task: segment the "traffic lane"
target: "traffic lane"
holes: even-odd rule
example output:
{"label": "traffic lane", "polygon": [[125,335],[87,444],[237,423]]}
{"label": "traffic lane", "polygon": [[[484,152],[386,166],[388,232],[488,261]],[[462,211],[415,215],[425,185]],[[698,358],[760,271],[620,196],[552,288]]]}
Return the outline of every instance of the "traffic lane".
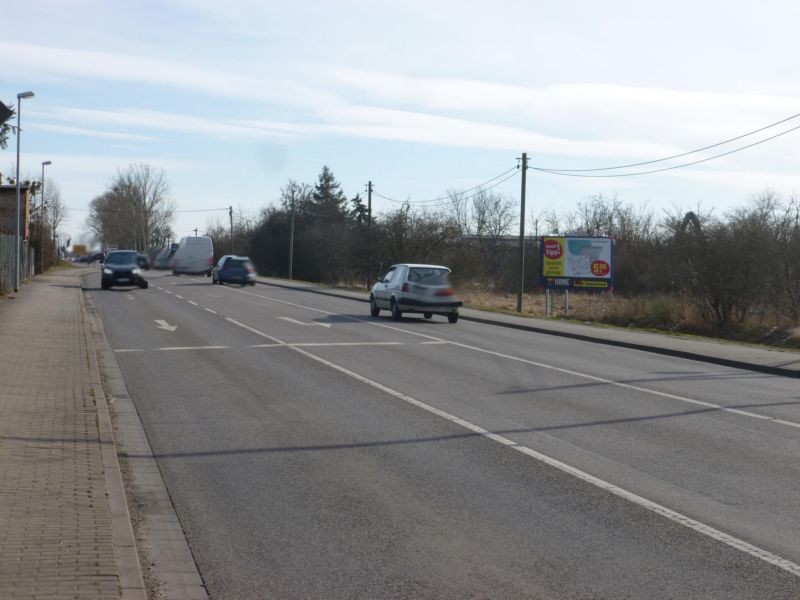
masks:
{"label": "traffic lane", "polygon": [[797,497],[800,493],[800,435],[775,435],[773,430],[749,428],[751,421],[738,416],[686,405],[671,399],[601,386],[587,390],[569,374],[537,371],[517,362],[503,362],[495,357],[479,361],[455,346],[415,346],[364,348],[353,347],[323,347],[306,349],[314,354],[459,417],[701,521],[800,561]]}
{"label": "traffic lane", "polygon": [[229,326],[221,315],[209,313],[200,305],[195,306],[159,291],[153,285],[147,290],[138,290],[131,292],[112,290],[100,291],[93,287],[94,277],[88,277],[88,288],[100,316],[107,327],[107,336],[111,347],[118,355],[125,352],[163,348],[196,348],[195,354],[216,346],[245,347],[252,345],[252,338],[243,331]]}
{"label": "traffic lane", "polygon": [[263,296],[278,302],[290,302],[307,307],[312,312],[323,310],[369,322],[380,328],[395,330],[401,329],[414,334],[434,337],[488,351],[509,354],[561,369],[573,370],[594,376],[665,392],[685,395],[701,400],[745,409],[759,407],[759,413],[778,419],[800,421],[800,396],[794,379],[713,365],[651,353],[465,321],[453,326],[441,320],[426,321],[416,315],[409,316],[399,323],[389,320],[385,310],[377,320],[369,317],[366,303],[305,292],[264,286]]}
{"label": "traffic lane", "polygon": [[386,331],[370,327],[366,323],[344,316],[316,312],[266,300],[251,287],[206,285],[202,278],[187,279],[183,278],[169,278],[154,286],[156,290],[186,301],[193,301],[202,306],[211,308],[218,314],[238,319],[246,317],[251,325],[267,328],[287,343],[351,342],[384,344],[389,343],[417,343],[421,340],[419,336],[401,331],[393,332],[391,339],[387,338]]}
{"label": "traffic lane", "polygon": [[[751,519],[741,519],[741,514],[730,515],[727,502],[723,502],[722,511],[716,500],[709,504],[706,496],[700,494],[699,498],[693,498],[692,493],[693,487],[685,491],[683,487],[675,487],[675,484],[671,482],[669,478],[661,474],[655,480],[655,484],[662,484],[666,481],[670,483],[661,493],[653,496],[653,482],[649,481],[652,477],[645,477],[646,473],[643,473],[639,470],[634,470],[633,475],[636,485],[643,485],[637,480],[642,480],[650,485],[650,489],[646,489],[650,498],[666,498],[673,502],[676,500],[671,497],[676,495],[676,489],[679,496],[690,496],[686,499],[680,498],[684,501],[678,506],[684,506],[700,514],[705,517],[709,514],[717,518],[717,522],[727,525],[733,522],[744,521],[743,528],[752,528],[754,521]],[[481,418],[485,419],[481,422],[494,430],[511,429],[509,430],[521,429],[526,430],[535,428],[534,426],[528,425],[523,426],[519,423],[524,422],[523,417],[514,416],[513,418],[509,418],[501,412],[494,411],[491,415],[483,414]],[[656,418],[674,417],[674,412],[670,413],[660,413],[656,416],[650,415],[632,414],[625,412],[628,408],[623,408],[621,414],[615,414],[613,422],[620,423],[634,422]],[[606,439],[603,443],[594,448],[589,452],[589,457],[608,457],[609,452]],[[675,452],[670,452],[671,446],[677,438],[669,431],[661,436],[667,439],[666,444],[659,445],[659,448],[666,447],[664,456],[671,457]],[[574,452],[575,447],[586,449],[587,444],[581,435],[581,439],[568,443],[566,447]],[[720,489],[715,490],[712,494],[712,499],[718,498],[721,494],[726,499],[730,494],[730,490],[719,484]],[[595,414],[585,414],[580,416],[588,423],[596,423],[603,424],[604,420],[599,420]],[[610,463],[611,471],[619,471],[619,465],[618,461],[623,459],[614,456],[613,460],[606,460],[606,463]],[[470,384],[465,392],[465,397],[470,398],[469,394],[474,394],[476,390],[480,389],[480,380],[476,385]],[[618,480],[623,486],[632,486],[630,473],[627,477],[620,478],[616,473]],[[567,423],[571,423],[573,407],[571,407],[567,414],[558,414],[559,419],[567,419]],[[765,531],[775,530],[779,538],[781,533],[792,530],[788,529],[780,527],[768,527]],[[773,536],[767,535],[761,535],[760,540],[775,543]],[[756,489],[763,489],[770,493],[773,488],[773,485],[759,485]],[[706,474],[700,470],[696,479],[702,482],[706,481]],[[622,447],[621,452],[623,457],[630,453],[628,447]],[[651,472],[655,469],[657,469],[661,466],[657,463],[645,470]],[[609,471],[609,464],[605,464],[600,473],[604,474]],[[689,444],[690,451],[696,453],[697,444]],[[767,473],[776,470],[776,466],[772,464],[772,468],[765,471],[762,469],[759,470]],[[775,496],[780,498],[789,497],[794,497],[794,493],[790,491],[789,496],[781,495]],[[617,441],[616,433],[613,433],[610,441]],[[704,510],[699,510],[697,506],[698,503],[703,505]],[[756,527],[760,533],[764,534],[764,530],[760,529],[760,524]],[[435,357],[429,359],[425,359],[425,363],[431,362]],[[557,428],[563,427],[562,425],[557,424],[551,426]],[[480,401],[480,407],[483,408],[486,403]],[[745,472],[749,472],[754,469],[740,469]],[[786,511],[780,511],[778,515],[785,515]],[[240,319],[245,317],[240,314],[236,314]],[[608,421],[608,417],[605,414],[602,418]],[[590,472],[598,473],[597,468],[595,464],[595,470]],[[574,429],[573,425],[568,425],[568,429]],[[719,515],[728,516],[722,520]],[[738,531],[742,533],[747,533],[740,528]],[[544,429],[546,431],[550,425],[546,425]],[[600,408],[604,410],[608,410],[605,406]],[[574,385],[574,383],[568,383],[565,385]],[[789,481],[793,481],[796,478],[790,478]],[[750,501],[745,504],[750,507]],[[706,464],[701,461],[698,465]],[[395,361],[388,361],[388,365]],[[570,456],[564,458],[575,459]],[[692,482],[694,486],[698,482]],[[486,379],[486,377],[482,377],[481,380]],[[623,436],[618,439],[625,439]],[[562,409],[564,405],[559,405]],[[554,434],[550,434],[551,439]],[[229,304],[235,304],[234,301]],[[413,379],[419,379],[418,376]],[[768,497],[772,495],[768,493]]]}
{"label": "traffic lane", "polygon": [[128,386],[147,429],[149,439],[209,590],[216,597],[587,597],[701,597],[782,597],[797,583],[795,577],[528,458],[332,371],[284,347],[257,351],[220,352],[222,360],[210,361],[211,354],[200,354],[201,369],[191,353],[136,353],[123,356],[122,373],[137,373]]}

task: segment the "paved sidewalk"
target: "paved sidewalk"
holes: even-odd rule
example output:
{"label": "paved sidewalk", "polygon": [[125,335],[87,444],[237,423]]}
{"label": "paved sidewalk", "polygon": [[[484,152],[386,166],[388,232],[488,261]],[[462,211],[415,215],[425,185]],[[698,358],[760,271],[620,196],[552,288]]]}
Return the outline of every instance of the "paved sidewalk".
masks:
{"label": "paved sidewalk", "polygon": [[[577,323],[555,319],[525,317],[466,308],[460,310],[461,319],[604,344],[641,350],[733,367],[792,377],[800,377],[800,352],[747,345],[686,336],[661,334],[627,330],[622,328]],[[368,302],[369,293],[344,290],[320,285],[258,276],[259,283],[295,289],[302,289],[314,293]]]}
{"label": "paved sidewalk", "polygon": [[0,599],[33,598],[145,598],[140,571],[111,434],[107,410],[85,324],[77,275],[82,271],[77,269],[37,277],[34,282],[23,285],[15,297],[0,302]]}

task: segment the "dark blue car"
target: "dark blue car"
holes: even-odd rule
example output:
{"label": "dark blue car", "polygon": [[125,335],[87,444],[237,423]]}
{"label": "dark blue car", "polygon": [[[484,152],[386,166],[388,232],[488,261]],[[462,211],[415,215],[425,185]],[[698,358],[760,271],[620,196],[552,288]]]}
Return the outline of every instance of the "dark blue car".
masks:
{"label": "dark blue car", "polygon": [[226,255],[221,258],[217,264],[212,270],[212,283],[216,284],[233,283],[237,283],[241,285],[255,285],[256,279],[256,272],[253,264],[249,257],[232,255]]}

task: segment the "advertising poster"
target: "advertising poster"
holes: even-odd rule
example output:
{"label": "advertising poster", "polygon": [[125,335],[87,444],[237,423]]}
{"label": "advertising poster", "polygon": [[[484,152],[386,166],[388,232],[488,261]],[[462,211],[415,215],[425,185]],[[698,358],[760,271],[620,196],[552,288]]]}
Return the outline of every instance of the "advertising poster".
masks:
{"label": "advertising poster", "polygon": [[609,237],[547,236],[540,239],[540,259],[542,284],[549,288],[609,290],[613,288],[613,239]]}

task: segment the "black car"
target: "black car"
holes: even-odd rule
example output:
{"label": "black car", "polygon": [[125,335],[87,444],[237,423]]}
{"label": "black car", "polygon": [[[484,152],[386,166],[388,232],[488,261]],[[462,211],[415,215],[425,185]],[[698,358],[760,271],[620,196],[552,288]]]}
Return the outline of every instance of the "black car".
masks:
{"label": "black car", "polygon": [[102,267],[101,286],[104,290],[116,285],[135,285],[143,289],[148,289],[148,282],[142,277],[140,268],[138,264],[138,252],[130,250],[116,250],[109,253],[106,257]]}
{"label": "black car", "polygon": [[137,257],[137,262],[138,266],[142,269],[149,270],[150,266],[150,261],[149,257],[145,254],[139,253]]}

